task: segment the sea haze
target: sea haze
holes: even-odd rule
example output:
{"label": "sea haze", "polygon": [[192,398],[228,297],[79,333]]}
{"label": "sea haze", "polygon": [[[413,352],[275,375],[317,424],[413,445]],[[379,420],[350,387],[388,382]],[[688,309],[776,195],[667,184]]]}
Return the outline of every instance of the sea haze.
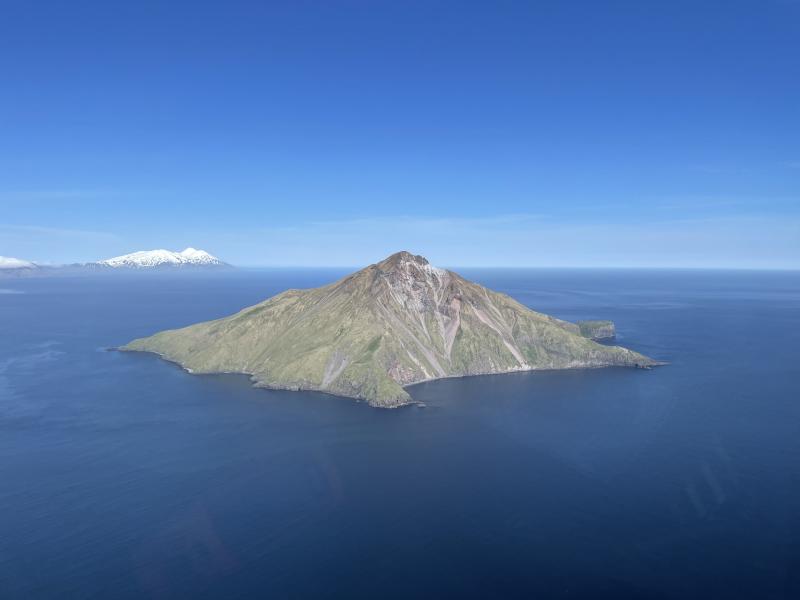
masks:
{"label": "sea haze", "polygon": [[800,274],[792,272],[513,270],[461,270],[463,275],[512,296],[534,309],[566,319],[614,319],[621,344],[671,364],[651,371],[627,369],[525,373],[437,381],[410,387],[413,397],[427,405],[388,411],[324,394],[253,389],[244,375],[194,376],[152,355],[110,352],[105,349],[160,330],[227,315],[290,287],[316,287],[346,273],[328,270],[268,270],[205,275],[18,279],[3,281],[0,296],[0,598],[344,597],[422,597],[800,598],[800,383],[797,373],[800,343]]}

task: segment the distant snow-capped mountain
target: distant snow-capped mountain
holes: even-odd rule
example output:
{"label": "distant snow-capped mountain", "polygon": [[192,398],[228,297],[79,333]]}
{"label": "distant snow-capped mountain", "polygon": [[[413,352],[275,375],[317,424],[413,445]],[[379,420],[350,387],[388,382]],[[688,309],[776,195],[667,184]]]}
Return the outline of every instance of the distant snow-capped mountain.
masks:
{"label": "distant snow-capped mountain", "polygon": [[0,256],[0,278],[12,278],[27,277],[41,274],[48,269],[31,261],[10,257]]}
{"label": "distant snow-capped mountain", "polygon": [[0,269],[34,269],[38,266],[33,262],[17,258],[0,256]]}
{"label": "distant snow-capped mountain", "polygon": [[134,268],[132,269],[175,267],[213,267],[228,266],[227,264],[207,252],[189,247],[179,253],[162,249],[136,252],[99,261],[95,264],[107,267],[116,268]]}
{"label": "distant snow-capped mountain", "polygon": [[63,264],[59,265],[47,264],[39,264],[22,259],[0,256],[0,277],[14,277],[74,275],[137,271],[160,271],[176,269],[186,270],[221,269],[231,268],[231,266],[205,251],[187,247],[184,251],[176,252],[161,249],[146,251],[140,251],[95,262]]}

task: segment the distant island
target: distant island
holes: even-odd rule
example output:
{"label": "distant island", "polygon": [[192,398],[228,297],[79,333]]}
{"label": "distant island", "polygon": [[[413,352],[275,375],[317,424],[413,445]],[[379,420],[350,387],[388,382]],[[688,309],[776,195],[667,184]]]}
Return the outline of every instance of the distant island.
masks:
{"label": "distant island", "polygon": [[533,311],[508,296],[466,280],[454,272],[432,267],[424,257],[401,251],[327,286],[304,290],[291,289],[228,317],[158,334],[130,342],[119,350],[153,352],[193,373],[241,373],[250,375],[256,386],[295,390],[315,390],[363,400],[376,407],[393,408],[413,402],[405,386],[441,378],[535,370],[589,368],[616,366],[645,368],[661,363],[623,347],[601,345],[581,333],[580,326]]}
{"label": "distant island", "polygon": [[205,251],[189,247],[179,252],[160,249],[135,252],[111,258],[93,262],[58,265],[41,264],[22,259],[0,256],[0,276],[22,277],[56,275],[64,275],[85,273],[165,271],[176,270],[198,270],[231,268],[231,266]]}
{"label": "distant island", "polygon": [[161,249],[146,251],[140,251],[103,260],[91,264],[101,267],[117,269],[144,269],[208,267],[228,267],[231,266],[205,251],[188,247],[182,251],[176,252]]}
{"label": "distant island", "polygon": [[33,273],[40,269],[40,266],[33,262],[22,259],[10,257],[0,256],[0,276],[25,276]]}

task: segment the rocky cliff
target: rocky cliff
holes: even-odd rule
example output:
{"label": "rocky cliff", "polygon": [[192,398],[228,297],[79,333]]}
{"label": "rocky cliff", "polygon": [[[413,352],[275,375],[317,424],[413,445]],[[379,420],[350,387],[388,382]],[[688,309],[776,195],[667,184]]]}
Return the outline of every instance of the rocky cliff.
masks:
{"label": "rocky cliff", "polygon": [[615,338],[616,334],[615,326],[613,322],[608,320],[590,320],[586,321],[578,321],[577,324],[579,327],[580,333],[585,337],[595,340]]}

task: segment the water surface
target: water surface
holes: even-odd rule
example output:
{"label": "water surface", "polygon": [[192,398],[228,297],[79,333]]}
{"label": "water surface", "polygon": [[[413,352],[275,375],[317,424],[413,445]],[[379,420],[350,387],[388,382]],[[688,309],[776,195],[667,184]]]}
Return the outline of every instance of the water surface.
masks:
{"label": "water surface", "polygon": [[428,407],[385,411],[325,394],[256,390],[241,376],[193,376],[151,355],[108,352],[104,349],[162,329],[223,316],[289,287],[320,285],[345,273],[337,271],[271,270],[213,276],[2,280],[0,298],[0,598],[343,597],[800,598],[800,383],[800,274],[745,272],[526,270],[463,271],[463,275],[508,293],[531,307],[567,319],[614,319],[622,344],[671,364],[648,372],[623,369],[529,373],[446,380],[413,386],[410,392]]}

